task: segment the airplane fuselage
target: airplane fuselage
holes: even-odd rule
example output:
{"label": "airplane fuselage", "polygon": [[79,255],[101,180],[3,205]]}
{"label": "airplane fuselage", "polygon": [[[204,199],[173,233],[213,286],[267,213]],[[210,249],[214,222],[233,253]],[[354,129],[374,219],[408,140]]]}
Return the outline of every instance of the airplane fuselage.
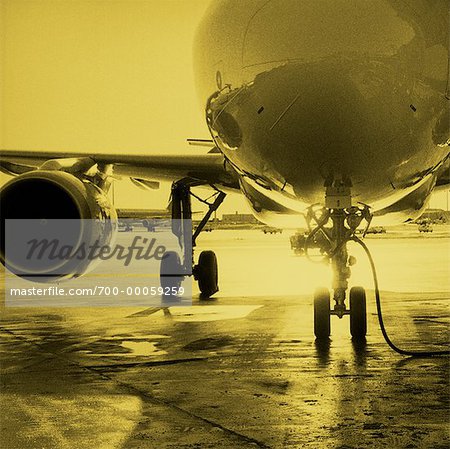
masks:
{"label": "airplane fuselage", "polygon": [[323,203],[326,183],[338,180],[351,183],[353,202],[364,202],[377,211],[391,212],[400,219],[414,218],[425,206],[435,184],[436,170],[448,153],[449,126],[448,71],[448,2],[444,0],[245,0],[214,1],[199,28],[194,49],[195,65],[199,94],[205,109],[207,124],[218,147],[240,175],[240,186],[258,217],[274,224],[273,217],[294,215],[312,203]]}

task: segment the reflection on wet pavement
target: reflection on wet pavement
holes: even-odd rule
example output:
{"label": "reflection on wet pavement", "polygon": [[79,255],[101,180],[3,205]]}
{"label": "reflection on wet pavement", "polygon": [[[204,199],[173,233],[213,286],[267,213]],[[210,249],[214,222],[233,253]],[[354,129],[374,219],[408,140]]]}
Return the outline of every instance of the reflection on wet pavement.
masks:
{"label": "reflection on wet pavement", "polygon": [[196,306],[194,305],[188,308],[182,307],[172,307],[164,311],[157,312],[160,314],[165,314],[165,316],[169,316],[175,320],[173,321],[188,322],[201,322],[243,318],[261,306],[262,305],[230,305],[228,306],[220,305]]}
{"label": "reflection on wet pavement", "polygon": [[[368,292],[368,335],[365,343],[350,340],[348,319],[332,319],[332,339],[317,343],[312,336],[312,301],[309,295],[295,294],[296,285],[291,285],[290,294],[242,296],[220,294],[217,299],[204,302],[195,299],[193,308],[17,309],[3,309],[0,322],[0,406],[6,411],[1,418],[0,447],[10,449],[29,447],[58,448],[189,448],[208,447],[231,448],[241,447],[362,448],[449,448],[449,359],[405,359],[392,352],[384,343],[377,324],[372,291]],[[397,344],[418,349],[441,348],[449,339],[448,291],[429,291],[425,293],[383,292],[386,326]],[[240,258],[262,256],[265,250],[263,245],[259,254],[243,253]],[[252,278],[247,285],[249,290],[261,280]],[[232,272],[226,269],[221,274],[232,279]],[[225,252],[223,268],[229,263]]]}

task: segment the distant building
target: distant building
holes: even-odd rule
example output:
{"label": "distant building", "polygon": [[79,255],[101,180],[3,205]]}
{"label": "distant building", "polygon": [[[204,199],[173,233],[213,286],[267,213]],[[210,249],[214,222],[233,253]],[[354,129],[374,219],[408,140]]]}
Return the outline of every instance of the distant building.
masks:
{"label": "distant building", "polygon": [[257,224],[259,223],[257,219],[251,214],[241,214],[236,211],[236,213],[234,214],[223,214],[222,219],[222,223],[225,224]]}
{"label": "distant building", "polygon": [[430,220],[433,223],[450,223],[450,212],[448,211],[443,210],[439,209],[426,209],[425,211],[420,217],[417,221],[420,221],[426,219]]}

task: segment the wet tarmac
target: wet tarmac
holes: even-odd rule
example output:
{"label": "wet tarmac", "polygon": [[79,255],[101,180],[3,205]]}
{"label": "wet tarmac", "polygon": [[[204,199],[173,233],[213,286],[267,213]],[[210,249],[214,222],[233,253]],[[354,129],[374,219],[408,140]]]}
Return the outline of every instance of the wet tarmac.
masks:
{"label": "wet tarmac", "polygon": [[[449,422],[450,416],[449,359],[414,359],[400,356],[387,348],[377,324],[372,291],[368,292],[368,334],[366,343],[351,342],[348,319],[333,318],[331,341],[319,344],[314,341],[312,327],[312,300],[308,290],[327,279],[322,265],[307,271],[305,260],[291,255],[287,234],[266,236],[253,231],[230,235],[225,231],[215,231],[198,241],[207,249],[217,249],[221,271],[221,292],[214,300],[200,301],[195,295],[192,307],[88,308],[7,308],[2,311],[0,325],[0,407],[0,448],[236,448],[240,447],[307,448],[450,448]],[[449,290],[448,277],[450,238],[371,239],[379,269],[387,328],[397,345],[418,349],[444,349],[449,339]],[[355,270],[355,280],[371,288],[369,273],[364,266]],[[397,282],[391,271],[398,267]],[[432,267],[419,261],[433,260]]]}

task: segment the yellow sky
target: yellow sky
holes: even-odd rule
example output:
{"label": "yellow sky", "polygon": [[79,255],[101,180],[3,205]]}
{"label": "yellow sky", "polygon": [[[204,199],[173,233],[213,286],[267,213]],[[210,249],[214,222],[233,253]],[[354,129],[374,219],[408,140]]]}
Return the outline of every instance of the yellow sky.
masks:
{"label": "yellow sky", "polygon": [[191,50],[194,31],[208,3],[203,0],[97,1],[3,0],[3,102],[4,112],[1,141],[3,148],[104,151],[123,152],[178,152],[186,149],[184,141],[189,136],[209,136],[194,90]]}
{"label": "yellow sky", "polygon": [[[192,67],[192,41],[196,27],[210,0],[1,0],[1,42],[2,58],[1,75],[2,83],[0,148],[132,153],[191,153],[195,150],[184,144],[187,137],[209,138],[209,136],[195,90]],[[121,183],[116,189],[118,206],[151,207],[150,202],[165,203],[167,196],[167,186],[159,193],[142,193],[126,183]],[[221,212],[242,208],[243,202],[227,201]],[[440,207],[444,202],[438,199],[436,205]]]}
{"label": "yellow sky", "polygon": [[[208,5],[210,0],[55,0],[2,0],[2,89],[1,148],[17,149],[160,154],[171,153],[191,153],[198,150],[187,146],[185,138],[210,138],[194,85],[192,62],[192,42],[197,25]],[[145,193],[122,181],[115,190],[117,206],[144,207],[159,207],[167,202],[168,186],[164,185],[161,192]],[[229,200],[225,209],[232,210],[243,205]]]}

